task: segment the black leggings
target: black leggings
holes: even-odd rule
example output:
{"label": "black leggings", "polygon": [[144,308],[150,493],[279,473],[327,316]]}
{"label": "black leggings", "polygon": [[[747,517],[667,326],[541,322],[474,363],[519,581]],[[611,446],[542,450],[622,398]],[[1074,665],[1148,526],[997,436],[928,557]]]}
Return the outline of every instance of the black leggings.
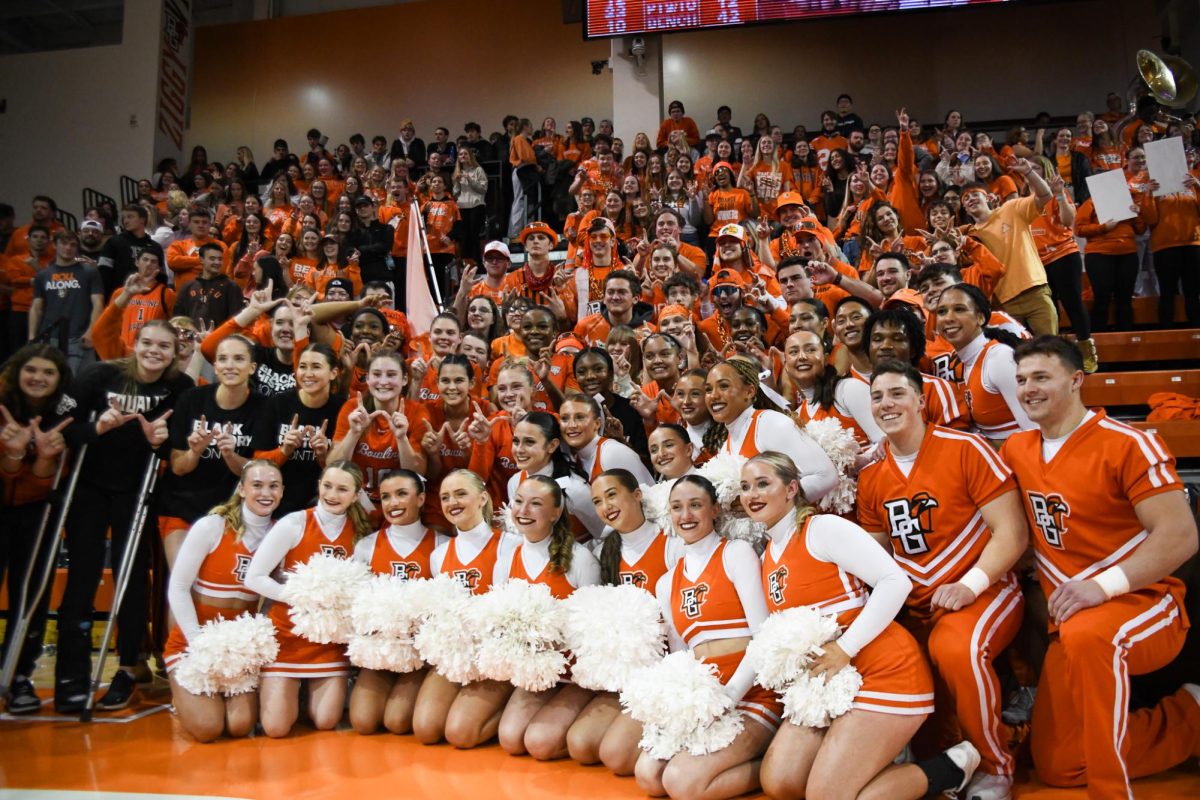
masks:
{"label": "black leggings", "polygon": [[1153,262],[1159,285],[1159,324],[1170,325],[1174,323],[1174,309],[1175,299],[1181,284],[1187,322],[1191,327],[1200,326],[1200,246],[1181,246],[1156,251],[1153,255]]}
{"label": "black leggings", "polygon": [[1096,330],[1110,330],[1108,323],[1110,306],[1115,307],[1115,331],[1133,330],[1134,321],[1132,300],[1139,271],[1137,252],[1117,255],[1089,253],[1085,256],[1086,270],[1094,295],[1091,317]]}
{"label": "black leggings", "polygon": [[[105,565],[105,533],[110,527],[112,538],[111,561],[114,584],[130,533],[137,497],[137,491],[115,494],[102,490],[81,480],[77,487],[66,525],[66,540],[69,557],[67,582],[59,612],[59,639],[56,675],[59,680],[89,677],[91,667],[91,633],[95,597]],[[127,591],[117,614],[118,630],[116,640],[119,662],[123,667],[136,665],[140,657],[148,617],[147,592],[147,536],[156,534],[152,516],[148,521],[134,560]]]}
{"label": "black leggings", "polygon": [[1083,304],[1081,279],[1083,264],[1083,259],[1079,253],[1075,252],[1062,257],[1045,267],[1054,302],[1061,304],[1068,316],[1077,339],[1084,340],[1091,338],[1091,322],[1087,311]]}
{"label": "black leggings", "polygon": [[[37,586],[41,568],[55,539],[53,535],[45,534],[38,552],[34,553],[34,541],[45,505],[43,501],[19,506],[0,508],[0,580],[7,569],[8,599],[7,623],[2,652],[6,655],[12,643],[11,639],[16,627],[16,613],[19,605],[27,614],[29,609],[24,606],[25,574],[32,560],[34,565],[31,583]],[[41,653],[48,605],[51,592],[48,585],[29,626],[17,661],[16,674],[27,677],[31,676]]]}
{"label": "black leggings", "polygon": [[461,255],[464,259],[468,258],[474,260],[476,264],[482,267],[482,262],[480,253],[482,239],[486,232],[487,206],[482,204],[473,208],[459,209],[463,220],[464,238],[460,245]]}

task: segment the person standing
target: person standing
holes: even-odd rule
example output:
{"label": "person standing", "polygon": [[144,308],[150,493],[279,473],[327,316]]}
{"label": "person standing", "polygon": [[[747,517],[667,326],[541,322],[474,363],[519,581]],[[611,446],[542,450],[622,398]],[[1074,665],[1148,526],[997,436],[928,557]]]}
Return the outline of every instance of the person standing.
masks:
{"label": "person standing", "polygon": [[143,205],[131,204],[123,207],[121,214],[122,231],[108,239],[104,244],[97,262],[104,286],[104,293],[107,298],[123,285],[127,277],[137,271],[137,262],[143,252],[150,251],[156,255],[160,270],[166,263],[165,254],[162,247],[151,239],[146,230],[149,220],[149,213]]}
{"label": "person standing", "polygon": [[79,240],[76,234],[63,230],[54,234],[55,262],[38,272],[33,280],[33,302],[29,311],[28,326],[29,339],[55,344],[66,354],[73,372],[77,372],[81,367],[96,360],[90,330],[101,314],[104,302],[102,281],[96,267],[78,261]]}
{"label": "person standing", "polygon": [[222,272],[224,255],[223,249],[214,242],[208,242],[200,246],[201,272],[199,276],[180,287],[174,308],[174,316],[186,316],[192,318],[197,324],[204,323],[214,326],[220,325],[240,311],[246,303],[243,292],[234,281]]}

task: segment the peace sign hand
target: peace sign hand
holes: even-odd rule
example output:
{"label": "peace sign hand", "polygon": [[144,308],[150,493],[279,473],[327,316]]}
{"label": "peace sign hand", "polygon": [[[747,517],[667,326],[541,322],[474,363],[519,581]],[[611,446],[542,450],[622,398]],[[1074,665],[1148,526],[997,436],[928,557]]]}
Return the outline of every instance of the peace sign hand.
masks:
{"label": "peace sign hand", "polygon": [[421,446],[424,451],[431,455],[437,455],[440,448],[443,437],[447,430],[447,424],[443,424],[441,428],[435,431],[429,419],[424,419],[424,425],[426,430],[421,439]]}

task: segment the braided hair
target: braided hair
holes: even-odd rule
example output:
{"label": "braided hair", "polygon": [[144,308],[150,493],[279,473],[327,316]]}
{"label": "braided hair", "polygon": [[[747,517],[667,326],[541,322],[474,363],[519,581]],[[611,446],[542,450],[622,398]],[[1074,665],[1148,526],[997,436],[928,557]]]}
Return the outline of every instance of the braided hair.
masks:
{"label": "braided hair", "polygon": [[[755,409],[781,411],[777,405],[762,391],[759,374],[760,368],[758,362],[744,356],[738,355],[726,359],[716,366],[727,365],[733,369],[745,385],[752,387],[756,390],[752,405]],[[703,450],[711,454],[716,454],[728,439],[728,431],[726,425],[715,420],[705,433],[702,443]]]}

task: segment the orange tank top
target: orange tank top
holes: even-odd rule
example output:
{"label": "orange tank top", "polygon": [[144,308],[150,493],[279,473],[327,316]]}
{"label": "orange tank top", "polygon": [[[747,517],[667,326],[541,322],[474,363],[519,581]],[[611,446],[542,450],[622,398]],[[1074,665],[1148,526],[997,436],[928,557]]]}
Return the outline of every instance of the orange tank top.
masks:
{"label": "orange tank top", "polygon": [[727,542],[723,540],[717,546],[703,570],[695,581],[686,577],[682,559],[674,568],[671,590],[672,623],[680,637],[691,647],[693,639],[699,634],[718,630],[727,635],[720,638],[733,638],[751,635],[745,612],[734,586],[724,568],[723,555]]}
{"label": "orange tank top", "polygon": [[852,416],[842,414],[836,407],[828,408],[815,404],[810,404],[803,392],[798,391],[796,417],[802,426],[813,420],[834,419],[845,429],[851,432],[856,442],[863,447],[870,446],[869,438],[858,423]]}
{"label": "orange tank top", "polygon": [[665,558],[666,552],[667,536],[660,532],[635,564],[630,564],[626,561],[623,547],[618,573],[620,585],[631,585],[653,592],[660,578],[666,573],[667,569]]}
{"label": "orange tank top", "polygon": [[[757,425],[760,415],[764,412],[761,410],[754,410],[752,414],[751,420],[745,436],[739,451],[741,455],[747,458],[752,458],[758,455],[759,451],[755,442]],[[727,439],[724,445],[725,452],[732,452],[731,440]]]}
{"label": "orange tank top", "polygon": [[1002,395],[998,392],[993,393],[984,387],[982,375],[985,361],[1001,344],[993,340],[988,340],[972,368],[966,368],[965,397],[975,428],[986,437],[993,438],[1017,432],[1020,428]]}
{"label": "orange tank top", "polygon": [[370,566],[374,574],[384,574],[400,577],[406,580],[431,578],[430,561],[436,542],[436,533],[428,528],[419,544],[408,556],[400,556],[392,546],[387,533],[387,527],[377,533]]}
{"label": "orange tank top", "polygon": [[602,464],[602,449],[604,445],[608,440],[604,437],[600,437],[597,443],[595,458],[594,463],[590,472],[590,482],[594,482],[604,470]]}
{"label": "orange tank top", "polygon": [[458,558],[456,538],[450,541],[441,566],[441,572],[452,576],[475,594],[482,594],[488,591],[492,585],[495,565],[498,558],[500,535],[498,531],[493,530],[493,534],[483,549],[469,563],[464,563]]}
{"label": "orange tank top", "polygon": [[306,519],[303,536],[300,542],[287,553],[281,566],[286,571],[306,562],[315,554],[329,555],[339,558],[348,558],[354,549],[354,527],[352,521],[347,517],[341,531],[332,542],[324,535],[316,518],[314,508],[305,510]]}
{"label": "orange tank top", "polygon": [[856,617],[867,600],[868,590],[861,580],[841,569],[835,564],[816,559],[808,550],[806,536],[813,517],[808,517],[800,530],[794,533],[777,559],[772,553],[773,547],[769,544],[763,554],[762,578],[768,609],[772,612],[800,606],[809,606],[822,612],[837,614],[839,624],[847,624]]}
{"label": "orange tank top", "polygon": [[257,599],[258,595],[244,587],[244,580],[252,555],[236,532],[227,525],[216,549],[209,553],[202,563],[193,587],[199,593],[213,597],[227,598],[252,601]]}
{"label": "orange tank top", "polygon": [[535,576],[529,576],[523,564],[522,557],[523,545],[519,545],[513,554],[509,574],[510,579],[517,580],[523,580],[531,584],[542,584],[547,586],[555,598],[564,599],[572,593],[575,587],[570,584],[567,575],[551,571],[549,563]]}

